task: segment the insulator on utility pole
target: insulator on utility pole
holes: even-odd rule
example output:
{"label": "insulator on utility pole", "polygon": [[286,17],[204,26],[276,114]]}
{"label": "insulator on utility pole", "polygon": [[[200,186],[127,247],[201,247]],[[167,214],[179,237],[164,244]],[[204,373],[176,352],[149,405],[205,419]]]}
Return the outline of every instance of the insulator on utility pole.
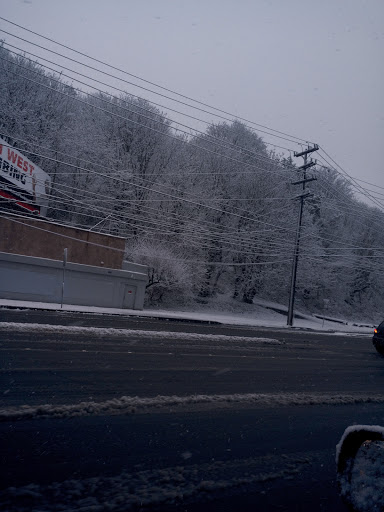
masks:
{"label": "insulator on utility pole", "polygon": [[302,156],[304,159],[304,164],[296,170],[303,172],[303,179],[299,181],[292,183],[292,185],[297,185],[302,184],[302,189],[303,193],[294,199],[300,199],[300,205],[297,226],[295,244],[292,266],[291,280],[289,302],[287,320],[287,326],[293,326],[294,306],[296,285],[296,281],[298,262],[300,242],[300,237],[302,221],[304,200],[309,197],[314,195],[309,192],[305,192],[306,183],[317,179],[314,177],[307,178],[306,173],[307,169],[316,165],[316,161],[307,162],[308,154],[318,150],[320,148],[316,143],[313,147],[309,147],[305,150],[299,153],[295,152],[293,156],[298,157]]}

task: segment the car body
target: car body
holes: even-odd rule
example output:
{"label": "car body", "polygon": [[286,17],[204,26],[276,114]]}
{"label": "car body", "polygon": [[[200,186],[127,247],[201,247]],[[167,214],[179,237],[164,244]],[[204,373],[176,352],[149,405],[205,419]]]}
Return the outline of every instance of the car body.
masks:
{"label": "car body", "polygon": [[384,320],[374,331],[374,335],[372,340],[373,344],[378,352],[382,355],[384,355]]}

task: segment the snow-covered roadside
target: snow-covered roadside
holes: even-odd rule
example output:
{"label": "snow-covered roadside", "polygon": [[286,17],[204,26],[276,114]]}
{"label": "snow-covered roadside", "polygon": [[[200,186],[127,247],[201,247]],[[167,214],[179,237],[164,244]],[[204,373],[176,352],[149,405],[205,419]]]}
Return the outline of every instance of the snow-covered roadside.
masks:
{"label": "snow-covered roadside", "polygon": [[22,331],[35,332],[71,334],[98,336],[102,338],[107,337],[111,337],[126,338],[131,337],[149,339],[170,340],[207,341],[224,342],[227,344],[249,344],[253,345],[258,344],[285,345],[285,342],[275,339],[256,337],[228,336],[224,335],[203,334],[178,332],[151,331],[92,327],[67,326],[53,325],[47,324],[2,322],[0,325],[0,331]]}
{"label": "snow-covered roadside", "polygon": [[201,406],[208,403],[211,407],[225,406],[227,404],[249,404],[266,407],[287,406],[340,405],[371,403],[384,403],[384,395],[361,395],[314,393],[270,393],[266,394],[254,393],[247,394],[210,395],[168,396],[158,396],[146,398],[134,396],[126,396],[102,402],[83,402],[76,404],[68,404],[58,405],[48,404],[33,406],[26,405],[0,409],[0,422],[47,418],[67,418],[79,416],[129,414],[141,412],[148,410],[187,406]]}
{"label": "snow-covered roadside", "polygon": [[[289,329],[286,324],[286,319],[285,315],[277,313],[271,310],[264,308],[259,304],[256,311],[243,313],[230,311],[226,311],[224,306],[222,311],[212,311],[182,310],[178,311],[174,310],[154,309],[139,311],[123,309],[103,308],[89,306],[65,305],[61,308],[61,304],[23,301],[4,299],[0,299],[0,307],[6,308],[7,307],[25,309],[56,310],[70,312],[79,312],[127,316],[134,316],[178,320],[187,320],[209,322],[215,322],[228,325],[263,327],[271,327],[281,329]],[[361,327],[350,325],[345,325],[306,315],[305,319],[295,319],[294,324],[295,328],[348,333],[364,333],[371,334],[374,327]]]}

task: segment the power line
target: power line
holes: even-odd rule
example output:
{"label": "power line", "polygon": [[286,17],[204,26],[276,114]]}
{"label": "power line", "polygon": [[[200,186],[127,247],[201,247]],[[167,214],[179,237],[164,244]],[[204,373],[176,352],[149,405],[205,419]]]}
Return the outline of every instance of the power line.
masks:
{"label": "power line", "polygon": [[[335,242],[339,244],[343,244],[344,243],[340,241],[340,239],[337,240],[325,238],[320,236],[309,233],[306,237],[314,237],[319,240],[324,241],[330,241]],[[349,246],[345,249],[365,249],[365,247],[359,246]],[[254,232],[258,235],[258,237],[262,239],[263,233],[264,232],[256,231],[258,232]],[[202,221],[206,224],[208,224],[213,225],[214,223],[206,221]],[[247,233],[249,236],[252,232],[247,231]],[[159,211],[153,209],[150,209],[156,211],[157,214],[158,212]],[[109,213],[110,210],[107,210],[106,213]],[[210,235],[212,235],[212,232],[210,232]],[[284,240],[284,243],[286,243],[286,240]],[[382,249],[380,248],[375,248],[378,249]],[[213,228],[209,228],[207,229],[211,229]],[[226,239],[222,239],[223,241]],[[342,249],[344,248],[340,248],[340,250]],[[98,194],[95,195],[98,196]],[[130,200],[125,200],[128,201]]]}
{"label": "power line", "polygon": [[[232,267],[237,266],[258,266],[273,265],[279,263],[285,263],[289,260],[278,260],[270,262],[252,262],[238,263],[212,262],[189,260],[180,260],[176,258],[164,258],[157,256],[161,259],[168,259],[171,261],[180,261],[184,263],[190,264],[213,265],[228,266]],[[59,233],[53,232],[37,226],[33,226],[25,222],[18,221],[7,216],[7,220],[19,224],[24,225],[28,225],[30,228],[49,233],[50,234],[79,242],[80,243],[85,243],[90,245],[104,248],[123,253],[127,252],[126,250],[115,248],[101,244],[80,239]]]}
{"label": "power line", "polygon": [[[54,150],[40,144],[32,143],[16,137],[13,135],[3,133],[3,135],[28,145],[38,146],[38,147],[52,151],[57,155],[58,154],[62,155],[67,156],[66,154],[60,151]],[[92,161],[90,161],[77,157],[76,160],[84,163],[104,169],[105,167]],[[149,183],[154,186],[154,183],[141,177],[137,177],[132,174],[131,178],[136,179],[140,179],[140,181]],[[180,193],[184,195],[186,194],[191,197],[195,197],[200,198],[194,194],[176,189]],[[157,188],[159,186],[166,189],[171,187],[170,185],[167,185],[156,183]],[[248,213],[243,211],[240,208],[236,207],[233,209],[240,211],[243,213]],[[179,201],[178,197],[177,199],[172,199],[172,201]],[[32,154],[29,150],[23,150]],[[87,172],[94,172],[91,170],[87,170]],[[174,186],[172,185],[172,190],[175,190]],[[167,173],[164,173],[163,176],[167,176]],[[76,164],[75,168],[77,169],[78,167]],[[154,193],[158,191],[153,190]]]}
{"label": "power line", "polygon": [[[350,182],[353,182],[354,187],[363,192],[360,192],[365,196],[371,199],[379,208],[383,208],[383,204],[379,202],[369,194],[366,193],[366,189],[362,188],[358,183],[356,183],[355,179],[346,172],[323,148],[320,148],[321,151],[340,169],[343,173],[345,175],[348,177]],[[326,161],[328,165],[332,168],[337,172],[337,171],[334,166],[327,161],[323,156],[322,159]]]}
{"label": "power line", "polygon": [[[216,235],[212,232],[212,228],[208,226],[208,231],[202,231],[203,236],[211,240],[215,239],[215,238],[223,243],[229,243],[233,244],[234,240],[228,238],[228,232]],[[80,201],[75,199],[71,196],[64,193],[65,197],[70,197],[70,201],[66,200],[64,203],[69,204],[73,210],[74,203],[79,204],[80,202],[80,208],[84,210],[84,207],[92,207],[93,211],[95,209],[94,205],[89,205],[85,203],[83,199]],[[150,218],[146,219],[141,219],[136,216],[131,214],[131,219],[136,220],[147,223],[147,222],[151,222]],[[124,218],[125,223],[132,226],[136,229],[142,229],[138,225],[134,225],[127,223],[126,218],[127,213],[125,213],[124,216],[125,217],[119,216],[117,217],[121,219]],[[75,214],[83,217],[87,217],[88,215],[81,211],[75,210]],[[155,212],[159,216],[159,212],[162,216],[164,214],[152,208],[144,207],[144,212],[149,209]],[[101,211],[105,214],[110,214],[111,210],[100,209],[100,207],[97,207],[96,210]],[[261,232],[257,231],[258,239],[262,240],[265,230]],[[217,231],[217,227],[213,222],[202,221],[206,224],[214,225],[214,231]],[[59,209],[51,204],[50,208],[56,211],[64,211],[66,210]],[[64,187],[73,190],[73,187],[62,185],[61,184],[60,188]],[[51,202],[53,201],[54,203],[58,201],[62,204],[63,200],[52,199]],[[247,241],[241,233],[242,237],[241,243],[246,243]],[[101,194],[95,194],[92,192],[90,193],[98,198]],[[158,218],[156,220],[156,225],[159,226]],[[252,233],[247,232],[248,238]],[[117,219],[116,214],[114,214],[115,221]],[[199,223],[199,230],[201,226],[201,220]],[[63,192],[59,190],[56,191],[62,194]],[[239,232],[236,235],[236,239],[239,234]],[[265,254],[268,252],[264,250]],[[92,217],[95,217],[94,213]],[[179,216],[175,217],[179,219]],[[235,242],[239,244],[239,241]],[[172,213],[171,215],[176,215]],[[171,219],[172,223],[174,221]],[[189,222],[189,219],[186,221]],[[243,251],[245,250],[243,247]],[[164,224],[161,225],[164,226]],[[185,225],[184,228],[185,231]],[[276,239],[276,237],[273,238]]]}
{"label": "power line", "polygon": [[177,200],[179,200],[178,198]]}
{"label": "power line", "polygon": [[[322,180],[319,180],[320,187],[322,187],[327,192],[334,193],[334,198],[338,201],[337,208],[333,208],[337,211],[343,212],[352,216],[360,225],[364,226],[364,225],[361,219],[361,215],[366,216],[367,214],[367,208],[370,208],[366,205],[359,205],[354,198],[346,196],[342,190],[336,190],[333,185]],[[377,213],[373,210],[369,215],[381,224],[383,220],[382,214],[379,212]],[[341,199],[341,195],[346,198],[344,201]]]}
{"label": "power line", "polygon": [[[222,198],[220,199],[210,198],[210,201],[248,201],[271,200],[277,200],[278,198],[243,198]],[[188,172],[188,175],[222,175],[226,173],[192,173]],[[13,136],[9,134],[3,134],[9,137],[11,137],[15,140],[21,141],[27,144],[31,144],[31,143],[24,141]],[[177,175],[180,173],[163,173],[162,176],[171,175]],[[356,208],[354,207],[353,209],[349,209],[349,213],[355,213]],[[90,162],[83,159],[77,159],[80,161],[93,164],[93,162]],[[64,153],[56,151],[49,148],[44,148],[54,152],[62,154]],[[141,199],[134,200],[134,199],[130,201],[138,201],[142,202],[147,200]],[[288,200],[290,199],[282,197],[278,200]],[[61,173],[67,175],[70,173],[65,172]],[[326,184],[321,181],[321,185],[323,186]],[[339,190],[335,192],[338,194],[341,192]],[[152,199],[146,201],[157,201],[153,199]],[[57,172],[55,173],[49,173],[52,174],[60,174]],[[248,173],[248,171],[244,171],[243,173]],[[177,200],[168,200],[171,201],[179,201]],[[330,184],[327,184],[328,189]],[[232,174],[231,172],[227,174]],[[164,186],[163,184],[159,186]],[[162,201],[164,200],[157,200]]]}
{"label": "power line", "polygon": [[[364,249],[363,247],[359,247],[355,246],[350,248],[357,249]],[[222,242],[225,242],[225,239],[221,239]],[[106,213],[109,213],[110,211],[111,210],[107,210]],[[80,213],[78,214],[80,215],[84,215],[86,214]],[[138,229],[140,228],[138,226],[134,226]],[[266,251],[264,251],[265,256],[266,255]],[[341,242],[339,241],[338,241],[339,243]]]}
{"label": "power line", "polygon": [[[175,258],[164,258],[160,256],[156,256],[162,259],[173,261],[178,261],[189,264],[213,265],[234,267],[239,266],[243,267],[248,266],[259,266],[274,265],[284,263],[290,263],[290,260],[285,259],[281,260],[277,260],[270,262],[247,262],[237,263],[215,262],[210,262],[190,260],[182,260]],[[71,236],[53,232],[37,226],[33,226],[25,222],[19,221],[8,216],[7,215],[7,220],[22,225],[27,225],[31,228],[48,233],[52,235],[76,241],[80,243],[85,243],[94,246],[100,247],[125,254],[126,250],[115,248],[92,242],[78,239]],[[375,267],[360,266],[358,267],[354,266],[348,268],[360,268],[364,269],[368,268],[372,268],[373,271],[378,269]],[[318,259],[311,257],[306,257],[305,259],[316,261],[318,261]],[[143,252],[144,257],[146,256]]]}
{"label": "power line", "polygon": [[[158,232],[161,227],[167,229],[173,226],[159,222],[158,218],[154,221],[149,218],[147,219],[136,216],[127,217],[128,213],[126,212],[122,215],[118,215],[115,211],[112,220],[123,222],[136,230],[143,230],[143,227],[137,224],[131,224],[127,222],[127,218],[136,221],[155,224],[156,227],[151,229]],[[211,230],[207,232],[201,231],[200,236],[211,241],[217,240],[224,244],[247,244],[247,239],[237,240],[229,239],[226,233],[224,238],[219,232],[216,236],[212,231],[212,227],[207,229]],[[64,204],[69,204],[73,208],[75,204],[80,204],[80,208],[91,207],[93,211],[103,212],[105,214],[110,214],[111,210],[90,205],[85,204],[83,200],[77,200],[64,193],[67,197],[70,197],[71,201],[65,201]],[[190,231],[188,236],[194,238],[198,235],[195,234],[196,228],[190,230],[184,226],[184,237]],[[75,215],[82,217],[97,217],[94,215],[89,215],[80,211],[74,211]],[[162,231],[162,235],[180,236],[175,233],[167,232]],[[54,211],[66,211],[51,205],[50,208]],[[63,203],[63,200],[53,199],[53,202],[58,202]],[[261,241],[262,240],[263,232],[257,235]],[[245,253],[246,249],[243,247],[242,252]],[[63,193],[59,189],[58,193]],[[156,212],[158,216],[160,212]],[[246,236],[250,236],[248,232]],[[231,252],[239,252],[235,251],[231,250]],[[268,251],[264,251],[266,255]]]}
{"label": "power line", "polygon": [[[16,64],[14,63],[12,62],[12,64]],[[57,92],[56,89],[55,92]],[[17,63],[16,65],[18,65]],[[23,67],[22,65],[21,67]],[[13,53],[13,52],[12,51],[12,53]],[[41,85],[42,85],[42,84],[41,83]],[[137,112],[136,111],[136,113],[137,113]]]}
{"label": "power line", "polygon": [[[159,232],[163,235],[180,237],[180,233],[170,232],[166,232],[165,230],[173,227],[172,219],[159,221],[159,219],[143,218],[127,213],[120,215],[116,212],[98,207],[96,211],[108,214],[105,218],[109,218],[113,221],[123,221],[125,225],[131,226],[137,230],[150,230],[154,232]],[[238,247],[239,243],[246,245],[241,251],[225,248],[223,249],[228,252],[246,254],[257,255],[254,248],[251,252],[246,251],[247,244],[247,240],[238,240],[230,238],[227,233],[220,235],[220,233],[216,234],[212,232],[201,230],[196,230],[196,228],[190,228],[183,226],[183,230],[182,237],[187,235],[189,239],[204,240],[212,242],[217,241],[224,245],[235,245]],[[153,225],[154,227],[148,226],[144,227],[137,224],[130,224],[127,219]],[[63,204],[81,204],[81,201],[77,200],[70,201],[54,200]],[[93,214],[86,214],[82,212],[75,212],[76,215],[87,217],[98,218]],[[271,256],[270,252],[264,248],[262,253],[257,253],[266,256]],[[51,205],[50,208],[55,211],[66,211]],[[214,249],[218,247],[210,246],[205,247]]]}
{"label": "power line", "polygon": [[357,181],[373,186],[377,188],[382,189],[384,190],[384,187],[378,185],[373,183],[369,182],[356,178],[354,178],[356,182]]}
{"label": "power line", "polygon": [[[1,17],[0,18],[1,19],[26,31],[34,34],[44,39],[48,40],[52,42],[68,49],[76,53],[84,56],[90,59],[100,63],[114,69],[136,78],[145,82],[150,83],[155,86],[172,93],[191,100],[195,102],[209,107],[215,110],[219,111],[221,110],[198,101],[188,97],[175,92],[169,89],[159,86],[158,85],[124,71],[118,68],[114,68],[114,67],[99,60],[89,56],[85,54],[55,41],[42,35],[25,28],[11,21]],[[26,42],[37,46],[50,52],[54,53],[70,60],[74,60],[65,56],[41,46],[19,37],[15,35],[3,30],[7,34],[22,40]],[[238,119],[242,119],[246,122],[250,122],[256,126],[260,126],[275,132],[289,136],[291,136],[283,132],[280,132],[277,130],[272,129],[263,125],[259,125],[250,121],[238,117]],[[322,147],[322,151],[347,175],[350,179],[354,180],[345,170],[330,157]],[[296,137],[292,136],[292,137],[302,141],[308,142],[303,139]],[[99,72],[103,72],[95,68],[90,68]],[[77,61],[73,61],[84,65],[86,65]],[[232,115],[224,111],[220,111],[227,114]],[[172,98],[168,98],[174,101],[177,101]],[[190,106],[194,109],[196,107]]]}
{"label": "power line", "polygon": [[[153,191],[153,190],[148,187],[134,183],[132,183],[95,171],[83,168],[77,165],[72,164],[54,159],[38,153],[30,151],[26,151],[26,152],[45,159],[69,166],[69,167],[73,167],[79,170],[84,170],[88,172],[91,172],[99,176],[116,181],[122,183],[126,183],[139,188],[146,190]],[[160,191],[155,191],[157,193],[173,199],[177,199],[184,202],[197,206],[221,213],[240,218],[254,222],[259,222],[258,220],[253,218],[244,216],[236,213],[223,210],[216,208],[212,206],[206,205],[192,201],[188,199],[182,198]],[[294,232],[294,230],[279,227],[269,223],[261,222],[259,223],[263,224],[268,225],[280,230]],[[4,146],[13,147],[3,143]]]}
{"label": "power line", "polygon": [[305,259],[308,261],[314,261],[320,264],[324,267],[328,267],[336,269],[336,268],[341,267],[344,269],[359,270],[368,270],[372,272],[377,272],[377,271],[381,272],[384,270],[384,266],[376,265],[375,266],[365,265],[346,264],[344,259],[338,263],[337,262],[331,263],[326,262],[313,257],[306,257]]}
{"label": "power line", "polygon": [[[206,113],[213,115],[218,118],[233,122],[233,119],[227,118],[217,114],[212,113],[202,109],[168,97],[162,94],[151,91],[151,90],[120,78],[78,61],[54,51],[24,39],[20,37],[10,33],[2,29],[0,29],[3,32],[11,36],[33,45],[38,47],[44,50],[54,54],[62,57],[76,63],[89,68],[93,70],[101,73],[124,82],[128,84],[142,89],[146,91],[151,92],[160,96],[182,104]],[[258,131],[269,135],[274,136],[287,141],[298,144],[296,141],[293,141],[284,137],[272,134],[259,129]],[[247,125],[253,132],[255,129]],[[235,118],[240,120],[242,118]]]}
{"label": "power line", "polygon": [[[199,146],[183,139],[161,131],[128,118],[122,116],[113,112],[106,110],[94,104],[91,104],[85,101],[75,97],[73,97],[63,92],[50,87],[46,85],[21,75],[25,80],[29,81],[47,89],[69,98],[73,100],[86,105],[92,108],[102,111],[111,115],[140,126],[144,127],[161,135],[170,138],[174,139],[182,143],[188,144],[189,147],[193,147],[215,155],[216,157],[220,157],[247,166],[254,168],[254,164],[245,162],[229,156],[209,149],[202,146]],[[273,171],[269,171],[264,168],[264,172],[269,172],[276,173]]]}
{"label": "power line", "polygon": [[[4,21],[32,34],[36,35],[41,38],[54,43],[61,47],[65,48],[77,54],[99,63],[109,68],[135,78],[149,84],[188,100],[190,100],[198,104],[224,114],[229,115],[243,121],[269,130],[278,134],[290,137],[305,143],[310,142],[301,138],[294,136],[285,133],[248,120],[232,114],[194,99],[171,90],[127,72],[81,52],[47,37],[40,34],[8,20],[8,19],[1,17],[0,18]],[[10,33],[3,30],[3,32],[27,42],[34,44]],[[183,103],[184,104],[195,109],[198,107]],[[175,99],[167,97],[168,99],[182,103]],[[153,93],[161,96],[160,94],[154,91],[149,91]],[[47,50],[53,53],[60,55],[52,50]],[[72,60],[68,57],[61,55],[65,58]],[[97,71],[103,73],[101,70],[95,69]],[[46,48],[40,47],[46,50]],[[86,64],[82,63],[80,64],[84,65]],[[138,87],[136,84],[132,84]],[[277,137],[279,135],[273,135]],[[209,111],[208,113],[212,115]]]}
{"label": "power line", "polygon": [[[257,221],[260,223],[260,217],[266,216],[270,214],[268,213],[269,214],[261,215],[259,213]],[[73,187],[69,187],[71,186],[61,184],[60,186],[63,187],[69,188],[73,191]],[[88,195],[90,193],[95,196],[100,197],[100,194],[96,194],[93,192],[91,192],[87,191]],[[259,239],[261,236],[260,231],[257,231]],[[26,153],[36,154],[27,150]],[[75,165],[76,169],[81,169],[77,166],[79,165]],[[153,193],[155,193],[159,191],[153,190]],[[128,199],[124,201],[127,202],[130,200]],[[180,202],[180,199],[175,200],[179,202]],[[214,224],[211,222],[209,222],[210,225]],[[58,186],[58,184],[56,184],[56,189]],[[206,223],[207,225],[207,221],[203,221]],[[66,162],[62,162],[65,164],[66,164]],[[86,171],[89,172],[93,172],[91,171]],[[265,229],[263,232],[265,233]],[[57,160],[54,161],[58,162]],[[22,139],[17,139],[20,140]],[[85,159],[84,161],[86,162]],[[104,200],[104,195],[103,198]],[[26,142],[25,140],[24,142]],[[62,152],[61,154],[63,154]],[[102,167],[101,165],[100,167]],[[119,202],[121,202],[120,200]],[[44,156],[43,157],[44,159]]]}
{"label": "power line", "polygon": [[[334,194],[334,198],[338,201],[338,207],[339,211],[346,211],[356,218],[359,224],[363,225],[360,219],[356,217],[359,211],[361,215],[366,216],[369,206],[356,201],[355,196],[348,196],[345,191],[341,188],[335,190],[335,185],[323,179],[319,179],[318,182],[322,188],[329,192]],[[376,218],[378,222],[382,223],[382,218],[380,212],[376,213],[373,209],[370,215]],[[351,187],[351,183],[339,172],[333,168],[332,169],[337,175],[341,177],[348,186]],[[344,200],[341,200],[343,196]],[[353,204],[351,203],[353,200]]]}
{"label": "power line", "polygon": [[[196,230],[200,231],[200,235],[203,234],[203,236],[211,241],[215,239],[224,243],[238,244],[239,243],[247,243],[247,238],[253,233],[248,231],[247,230],[247,235],[246,239],[240,232],[231,232],[236,235],[234,239],[227,236],[231,234],[227,229],[225,233],[219,233],[216,225],[213,222],[203,221],[203,225],[208,224],[207,231],[201,230],[202,221],[201,221],[191,229],[192,236],[195,237]],[[145,207],[144,211],[149,210],[154,211],[157,216],[155,223],[157,227],[162,226],[169,227],[165,224],[159,223],[159,214],[164,216],[162,212],[152,208]],[[142,219],[136,216],[128,217],[143,222],[152,222],[150,218],[146,219]],[[125,212],[123,216],[119,215],[115,211],[114,217],[126,220],[128,213]],[[263,232],[257,232],[258,238],[261,242],[263,238]],[[102,211],[109,214],[113,210],[101,210],[100,207],[96,207],[98,211]],[[85,202],[74,199],[71,200],[75,202],[80,203],[83,208]],[[184,226],[184,231],[188,234],[189,229]],[[180,220],[180,217],[173,213],[171,214],[176,216],[176,220]],[[181,220],[190,223],[190,220],[185,218]],[[140,227],[134,224],[134,226],[137,230]],[[92,205],[85,205],[93,208],[95,207]],[[71,197],[69,195],[64,193],[67,197]],[[171,219],[172,223],[175,219]],[[217,235],[215,235],[215,231],[217,231]],[[249,243],[251,239],[248,238]],[[63,193],[60,190],[59,193]],[[72,204],[69,201],[68,204]],[[78,214],[82,216],[82,213]],[[286,243],[285,239],[283,243]]]}
{"label": "power line", "polygon": [[[187,129],[201,135],[194,135],[195,138],[203,140],[205,142],[210,142],[220,147],[231,149],[231,150],[244,156],[243,152],[247,153],[251,156],[255,157],[259,160],[266,161],[277,166],[277,162],[270,158],[250,150],[242,146],[238,146],[232,143],[206,133],[178,122],[168,119],[172,122]],[[76,91],[91,98],[114,107],[118,106],[118,108],[131,114],[138,115],[144,119],[154,122],[162,126],[167,126],[163,115],[153,112],[151,110],[135,105],[131,105],[142,110],[143,110],[151,114],[151,117],[148,116],[126,107],[122,105],[117,105],[103,98],[102,96],[96,97],[92,94],[84,91],[78,88],[72,88]],[[74,80],[112,98],[116,99],[121,103],[128,104],[130,103],[122,98],[119,98],[79,80],[71,78]],[[38,71],[32,70],[16,62],[0,57],[3,60],[35,74],[41,76],[41,75]],[[171,127],[171,129],[189,136],[191,133],[179,128]],[[60,80],[49,76],[49,80],[57,83],[61,85],[64,83]],[[155,120],[152,116],[160,117],[160,120]],[[44,69],[51,69],[44,66],[40,66]],[[68,77],[68,76],[62,73],[62,76]],[[28,79],[25,76],[23,78]]]}
{"label": "power line", "polygon": [[[57,64],[43,57],[36,55],[29,51],[23,50],[5,41],[5,45],[18,49],[18,50],[50,63],[67,70],[75,74],[83,77],[125,94],[128,93],[124,90],[101,81],[77,71],[75,71],[61,64]],[[216,126],[209,122],[191,115],[176,110],[136,95],[132,95],[132,97],[137,98],[157,107],[163,108],[170,111],[181,115],[200,122],[208,126]],[[105,94],[116,97],[105,91],[103,91],[86,83],[84,83],[76,79],[47,66],[43,66],[40,62],[38,63],[43,69],[48,69],[54,72],[83,84]],[[149,112],[160,117],[164,117],[164,115],[155,113],[150,110],[135,104],[135,108]],[[267,144],[286,151],[291,152],[293,151],[289,148],[285,147],[268,142]],[[199,132],[202,133],[194,128],[182,124],[177,121],[172,120],[172,122]],[[12,54],[20,57],[20,55],[15,52],[11,51],[6,48]],[[33,62],[29,57],[22,55],[21,57]],[[127,102],[121,98],[118,99],[127,103]],[[250,127],[254,133],[256,133],[254,129]],[[260,130],[260,133],[264,133],[269,134]],[[207,137],[213,137],[207,134]],[[250,151],[245,148],[245,150]],[[46,49],[47,51],[51,50]]]}

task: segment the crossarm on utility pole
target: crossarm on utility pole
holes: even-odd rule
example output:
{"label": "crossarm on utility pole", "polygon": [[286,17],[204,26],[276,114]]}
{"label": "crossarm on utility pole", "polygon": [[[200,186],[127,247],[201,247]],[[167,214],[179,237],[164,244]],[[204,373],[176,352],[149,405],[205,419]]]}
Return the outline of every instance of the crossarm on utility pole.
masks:
{"label": "crossarm on utility pole", "polygon": [[307,150],[305,150],[301,152],[294,152],[294,156],[297,157],[303,156],[304,157],[313,152],[318,150],[319,148],[320,147],[316,144],[313,145],[315,146],[310,147],[308,146]]}
{"label": "crossarm on utility pole", "polygon": [[312,178],[309,178],[302,180],[290,183],[293,185],[302,184],[302,183],[306,183],[317,180],[318,179],[314,177],[310,177]]}

